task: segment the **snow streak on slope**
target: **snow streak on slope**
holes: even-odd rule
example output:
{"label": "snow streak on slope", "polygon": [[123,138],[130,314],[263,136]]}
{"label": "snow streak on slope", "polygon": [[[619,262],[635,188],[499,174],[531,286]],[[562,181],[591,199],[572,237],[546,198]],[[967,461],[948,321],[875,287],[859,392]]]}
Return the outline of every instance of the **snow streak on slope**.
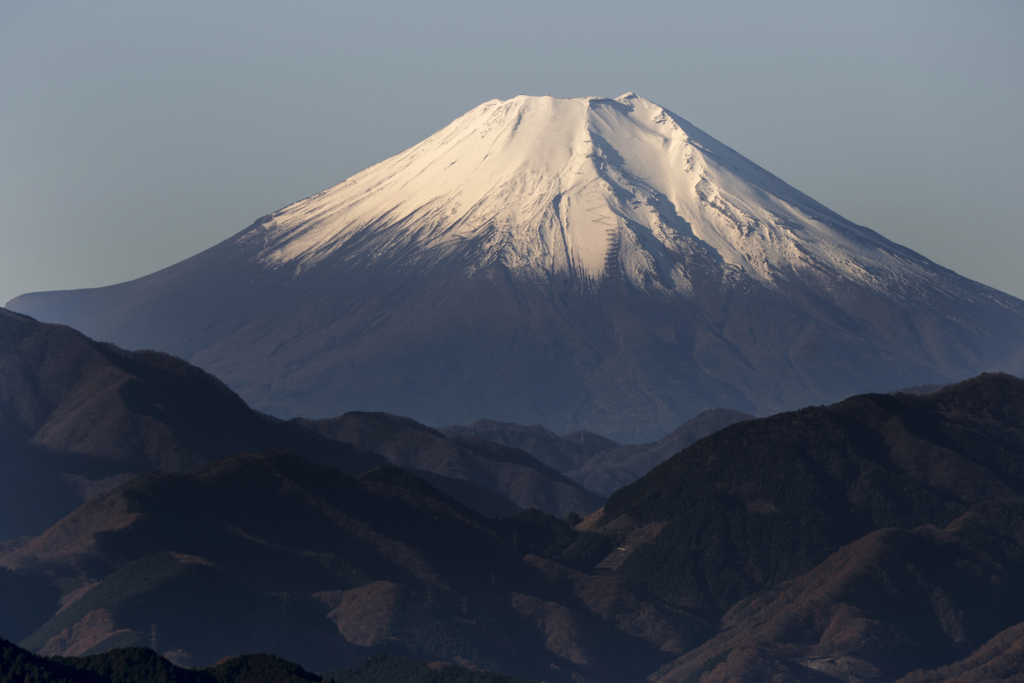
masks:
{"label": "snow streak on slope", "polygon": [[278,211],[245,239],[265,241],[259,258],[270,267],[294,262],[301,271],[338,252],[344,260],[399,263],[404,267],[440,264],[459,254],[471,272],[500,262],[516,277],[543,278],[572,274],[577,282],[591,285],[608,276],[621,276],[638,289],[686,294],[692,290],[688,264],[717,264],[725,281],[742,274],[772,289],[787,279],[831,286],[839,276],[882,291],[920,286],[919,278],[943,289],[933,263],[835,214],[665,109],[630,93],[616,99],[529,97],[490,101],[474,109],[423,142],[319,194]]}

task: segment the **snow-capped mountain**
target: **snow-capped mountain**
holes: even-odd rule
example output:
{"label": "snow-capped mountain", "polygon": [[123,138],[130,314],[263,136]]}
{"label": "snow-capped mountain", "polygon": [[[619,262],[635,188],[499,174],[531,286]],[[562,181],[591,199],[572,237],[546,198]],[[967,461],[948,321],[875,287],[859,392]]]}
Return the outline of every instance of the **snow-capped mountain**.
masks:
{"label": "snow-capped mountain", "polygon": [[180,264],[135,281],[106,288],[24,295],[8,306],[46,321],[67,322],[92,336],[130,347],[153,347],[183,356],[224,379],[252,404],[274,414],[324,416],[351,409],[396,411],[436,425],[482,418],[545,423],[557,430],[585,428],[627,440],[658,437],[703,409],[720,406],[761,413],[845,397],[852,393],[959,379],[989,368],[1020,372],[1024,363],[1024,302],[966,279],[839,216],[663,108],[631,93],[615,99],[522,97],[480,105],[425,141],[323,192],[265,217],[229,240]]}
{"label": "snow-capped mountain", "polygon": [[828,283],[838,274],[884,292],[909,268],[925,276],[935,268],[923,258],[837,216],[665,109],[630,93],[614,100],[521,97],[482,104],[422,143],[322,193],[281,210],[246,237],[260,245],[262,262],[272,266],[295,265],[300,272],[340,252],[344,261],[380,262],[397,258],[412,266],[448,265],[454,256],[468,257],[467,275],[500,263],[516,278],[538,280],[567,276],[593,289],[606,277],[622,277],[635,288],[652,293],[693,294],[689,261],[722,263],[728,280],[740,275],[774,290],[778,282],[826,271]]}

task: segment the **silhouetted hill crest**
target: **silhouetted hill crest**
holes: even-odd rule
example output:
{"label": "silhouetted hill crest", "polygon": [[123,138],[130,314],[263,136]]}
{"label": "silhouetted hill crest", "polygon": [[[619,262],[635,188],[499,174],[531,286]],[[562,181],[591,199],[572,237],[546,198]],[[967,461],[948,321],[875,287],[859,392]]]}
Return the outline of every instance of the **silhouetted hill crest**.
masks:
{"label": "silhouetted hill crest", "polygon": [[310,429],[325,437],[355,444],[378,452],[403,469],[423,471],[450,478],[468,480],[487,488],[523,509],[534,507],[562,517],[572,512],[586,514],[599,507],[604,498],[584,488],[556,470],[539,461],[524,450],[468,435],[449,434],[426,427],[411,419],[380,412],[351,412],[334,418],[319,420],[296,419],[291,422]]}

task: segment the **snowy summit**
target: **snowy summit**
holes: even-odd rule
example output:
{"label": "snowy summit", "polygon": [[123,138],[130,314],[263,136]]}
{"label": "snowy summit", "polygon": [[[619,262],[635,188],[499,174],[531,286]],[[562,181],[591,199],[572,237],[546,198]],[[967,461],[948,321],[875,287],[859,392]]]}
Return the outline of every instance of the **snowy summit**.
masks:
{"label": "snowy summit", "polygon": [[447,264],[455,257],[468,261],[468,273],[499,263],[519,277],[542,278],[570,274],[579,282],[594,285],[604,278],[621,275],[637,288],[690,294],[693,290],[689,265],[694,261],[724,262],[726,281],[740,273],[765,286],[825,271],[830,279],[838,274],[880,289],[910,268],[925,276],[930,266],[919,256],[841,218],[671,112],[630,92],[616,99],[519,96],[507,101],[493,100],[475,108],[423,142],[319,194],[277,212],[248,238],[262,241],[261,259],[272,266],[296,263],[304,270],[339,252],[349,261],[407,259],[406,264]]}

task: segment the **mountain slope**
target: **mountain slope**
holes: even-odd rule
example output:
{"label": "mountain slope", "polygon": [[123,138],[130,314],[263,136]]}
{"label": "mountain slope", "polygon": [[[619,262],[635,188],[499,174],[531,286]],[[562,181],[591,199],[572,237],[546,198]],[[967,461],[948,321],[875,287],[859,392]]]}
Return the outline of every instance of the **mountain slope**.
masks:
{"label": "mountain slope", "polygon": [[482,416],[523,424],[544,423],[561,432],[585,429],[631,443],[654,440],[705,409],[723,407],[759,414],[840,399],[851,394],[958,380],[985,370],[1024,371],[1024,302],[968,280],[833,213],[664,108],[631,94],[616,99],[529,97],[487,102],[414,147],[327,190],[263,218],[234,237],[188,260],[133,282],[92,290],[26,294],[7,305],[43,320],[60,321],[126,348],[159,348],[215,373],[252,405],[276,415],[322,417],[357,410],[395,412],[429,424],[465,423]]}
{"label": "mountain slope", "polygon": [[754,418],[748,414],[726,409],[711,409],[698,415],[655,442],[624,446],[599,435],[588,432],[575,432],[559,436],[540,425],[528,426],[483,419],[468,425],[455,425],[444,427],[439,431],[449,436],[473,436],[520,448],[592,491],[607,495],[641,477],[654,467],[698,440],[734,423]]}
{"label": "mountain slope", "polygon": [[48,618],[20,643],[45,654],[78,655],[145,642],[150,624],[156,623],[168,657],[202,666],[239,652],[263,651],[285,656],[317,671],[351,666],[362,656],[381,651],[457,662],[539,680],[635,681],[706,637],[706,622],[631,589],[623,579],[585,574],[609,548],[604,537],[573,531],[565,522],[533,510],[505,520],[488,520],[404,471],[387,465],[354,478],[291,454],[276,452],[226,457],[190,473],[155,472],[139,476],[111,492],[93,498],[38,537],[10,542],[0,548],[0,564],[23,576],[44,577],[62,589],[60,610],[49,595],[40,596],[52,609]]}
{"label": "mountain slope", "polygon": [[466,669],[448,662],[428,662],[381,655],[367,659],[355,668],[330,672],[323,677],[310,673],[294,663],[268,655],[253,655],[234,657],[202,670],[177,666],[147,648],[118,648],[101,654],[84,657],[37,657],[0,638],[0,683],[319,683],[325,680],[340,683],[530,683],[524,679],[517,679],[484,671]]}
{"label": "mountain slope", "polygon": [[[992,373],[924,395],[864,395],[837,404],[740,422],[700,440],[611,497],[605,507],[575,526],[535,510],[506,519],[486,519],[403,470],[387,465],[354,478],[288,453],[229,456],[189,473],[148,473],[91,500],[40,536],[0,545],[0,565],[14,572],[0,588],[49,583],[61,596],[41,585],[13,603],[23,614],[14,627],[35,629],[22,642],[44,652],[83,653],[139,641],[147,624],[158,623],[173,661],[210,661],[247,643],[309,663],[381,653],[436,659],[547,681],[846,681],[941,680],[946,676],[1013,675],[1020,661],[1019,632],[1024,608],[1024,380]],[[397,425],[427,431],[404,420],[358,418],[352,425],[380,438]],[[49,609],[45,624],[32,621]]]}
{"label": "mountain slope", "polygon": [[621,535],[635,528],[652,528],[656,534],[619,561],[616,571],[672,602],[719,615],[744,597],[808,571],[839,548],[873,531],[890,527],[911,528],[929,524],[944,528],[975,504],[990,500],[1019,500],[1024,489],[1024,380],[1005,375],[990,374],[950,386],[930,395],[864,395],[838,403],[736,424],[701,440],[610,497],[601,515],[587,521],[589,530]]}
{"label": "mountain slope", "polygon": [[699,414],[656,442],[626,446],[601,451],[577,468],[565,473],[571,478],[589,489],[608,495],[640,478],[657,465],[699,440],[737,422],[752,419],[753,415],[726,409],[710,409]]}
{"label": "mountain slope", "polygon": [[719,634],[649,677],[657,681],[835,681],[945,680],[942,676],[983,676],[983,671],[1011,673],[1020,661],[1014,626],[1024,620],[1024,542],[1021,501],[1024,490],[1024,381],[1007,375],[984,375],[925,395],[865,395],[832,405],[738,423],[703,439],[611,496],[607,505],[576,528],[611,536],[617,549],[596,566],[717,622]]}
{"label": "mountain slope", "polygon": [[915,671],[900,679],[899,683],[985,683],[989,681],[1000,681],[1004,683],[1021,683],[1024,679],[1024,623],[1020,623],[998,634],[969,657],[949,665],[930,671]]}
{"label": "mountain slope", "polygon": [[475,482],[507,498],[523,509],[535,508],[562,518],[571,512],[586,515],[600,507],[605,498],[585,489],[551,468],[539,462],[524,451],[483,439],[454,435],[449,437],[435,430],[408,419],[383,413],[349,413],[338,417],[316,421],[300,419],[296,422],[324,436],[364,447],[385,456],[394,464],[408,470],[428,472],[450,478]]}
{"label": "mountain slope", "polygon": [[250,652],[269,652],[301,660],[314,667],[333,667],[358,660],[356,649],[348,646],[317,608],[251,589],[199,557],[164,552],[150,554],[119,567],[19,644],[42,655],[81,656],[102,653],[114,647],[140,646],[147,642],[152,624],[158,627],[159,643],[165,644],[165,649],[192,664],[211,665],[231,655]]}
{"label": "mountain slope", "polygon": [[446,662],[427,662],[394,657],[385,654],[366,659],[359,667],[342,671],[324,672],[325,679],[337,683],[531,683],[523,679],[513,678],[485,671],[471,670]]}
{"label": "mountain slope", "polygon": [[545,464],[565,473],[576,469],[593,458],[596,454],[620,446],[617,442],[594,433],[582,431],[570,433],[560,436],[541,425],[523,425],[487,419],[481,419],[467,425],[451,425],[440,428],[440,432],[448,436],[471,436],[497,442],[526,451]]}
{"label": "mountain slope", "polygon": [[[1004,629],[1019,623],[1024,613],[1024,584],[1021,580],[1021,539],[1008,539],[1012,553],[993,557],[955,526],[945,532],[929,526],[912,531],[889,529],[874,532],[837,551],[810,572],[763,595],[737,605],[722,619],[720,635],[663,669],[652,679],[662,683],[677,683],[715,659],[722,661],[702,681],[763,681],[782,670],[791,674],[773,680],[799,680],[819,672],[842,680],[891,681],[912,670],[946,665],[968,656]],[[998,512],[1019,524],[1022,519],[1018,503]],[[1007,534],[1007,526],[984,530],[991,538]]]}
{"label": "mountain slope", "polygon": [[157,352],[127,352],[111,345],[98,343],[67,327],[45,324],[0,308],[0,465],[6,472],[0,484],[0,539],[40,532],[96,492],[111,488],[134,474],[159,468],[168,471],[187,470],[228,454],[285,447],[353,474],[386,463],[382,457],[361,448],[327,439],[299,426],[284,423],[252,410],[218,379],[179,359]]}
{"label": "mountain slope", "polygon": [[[388,459],[326,431],[326,425],[300,419],[286,423],[253,410],[216,378],[179,359],[157,352],[127,352],[108,344],[96,343],[70,328],[42,323],[0,308],[0,472],[0,540],[39,532],[74,509],[84,498],[109,489],[138,473],[156,469],[179,472],[228,454],[285,448],[352,474],[387,463]],[[507,516],[531,505],[564,517],[570,510],[585,514],[597,508],[604,500],[530,458],[494,443],[450,444],[441,435],[409,429],[412,438],[379,441],[390,458],[408,468],[421,470],[435,485],[490,516]],[[404,428],[413,422],[381,416]],[[519,506],[506,498],[515,490]],[[353,430],[351,438],[370,443]]]}
{"label": "mountain slope", "polygon": [[[323,679],[290,662],[266,655],[255,655],[235,657],[203,670],[190,669],[178,666],[147,648],[119,648],[101,654],[84,657],[62,657],[46,658],[33,655],[0,638],[0,683],[318,683]],[[381,676],[380,683],[385,683],[386,679]]]}

